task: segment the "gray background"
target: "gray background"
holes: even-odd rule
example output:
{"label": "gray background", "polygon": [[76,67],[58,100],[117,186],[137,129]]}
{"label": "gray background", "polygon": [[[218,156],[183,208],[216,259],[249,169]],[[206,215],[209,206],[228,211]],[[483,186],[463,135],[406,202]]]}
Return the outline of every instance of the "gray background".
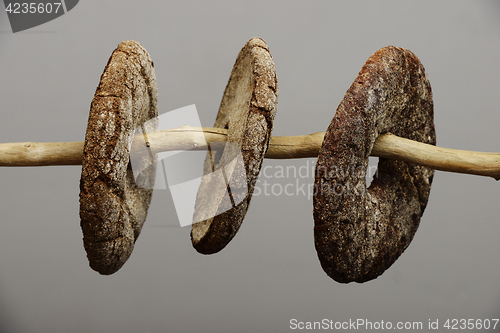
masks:
{"label": "gray background", "polygon": [[[331,280],[320,267],[313,244],[312,201],[303,195],[255,196],[239,234],[219,255],[201,256],[191,247],[188,228],[176,227],[177,220],[169,191],[155,191],[147,221],[131,258],[120,271],[111,276],[101,276],[88,267],[79,224],[78,201],[80,166],[65,167],[7,168],[0,169],[0,332],[288,332],[290,319],[347,321],[361,318],[373,321],[422,321],[426,329],[429,320],[439,319],[441,326],[447,318],[500,318],[499,184],[491,178],[436,172],[429,203],[414,241],[396,263],[382,277],[368,283],[343,285]],[[233,1],[97,1],[85,0],[63,17],[22,33],[12,34],[3,7],[0,16],[0,142],[39,141],[83,141],[89,107],[104,66],[115,47],[123,40],[133,39],[142,43],[155,61],[161,113],[195,103],[204,126],[211,126],[236,56],[249,37],[260,36],[267,42],[276,63],[280,92],[274,135],[294,135],[325,131],[340,100],[369,55],[388,44],[408,48],[420,58],[428,73],[433,90],[438,146],[483,151],[500,151],[498,99],[500,83],[500,4],[496,1],[254,1],[245,3]],[[270,172],[280,166],[314,166],[314,159],[304,160],[264,161]],[[267,177],[269,184],[296,183],[296,179]],[[302,183],[312,183],[312,177],[297,179]]]}

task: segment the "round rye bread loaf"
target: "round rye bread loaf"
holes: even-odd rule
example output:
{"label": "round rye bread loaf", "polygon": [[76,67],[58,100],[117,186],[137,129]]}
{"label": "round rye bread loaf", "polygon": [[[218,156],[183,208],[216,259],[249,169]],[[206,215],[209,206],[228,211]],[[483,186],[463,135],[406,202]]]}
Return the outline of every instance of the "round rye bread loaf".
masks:
{"label": "round rye bread loaf", "polygon": [[431,88],[424,68],[417,57],[408,50],[391,46],[380,49],[369,58],[344,96],[327,131],[317,160],[313,204],[315,246],[322,268],[330,277],[339,282],[364,282],[375,278],[388,269],[410,244],[418,227],[428,200],[434,172],[429,168],[399,161],[380,158],[377,171],[370,186],[365,185],[369,157],[375,142],[380,134],[389,133],[405,138],[433,145],[436,141],[433,117],[433,105]]}
{"label": "round rye bread loaf", "polygon": [[[118,45],[108,61],[92,102],[85,139],[80,186],[80,214],[84,245],[91,268],[102,274],[112,274],[121,268],[130,256],[147,215],[152,193],[153,186],[140,187],[136,185],[130,162],[130,151],[136,128],[141,126],[145,121],[157,118],[157,86],[153,63],[147,52],[138,42],[126,41]],[[145,166],[140,167],[142,171],[137,180],[141,184],[154,184],[156,160],[144,159]],[[151,121],[146,129],[143,125],[142,131],[154,131],[155,122]]]}
{"label": "round rye bread loaf", "polygon": [[214,127],[227,129],[227,143],[218,152],[213,145],[205,161],[204,170],[205,175],[222,170],[224,174],[223,181],[214,182],[208,177],[203,177],[197,194],[194,218],[191,234],[192,244],[198,252],[205,254],[215,253],[223,249],[236,234],[240,227],[247,211],[262,163],[270,141],[278,97],[278,83],[273,59],[265,42],[259,38],[252,38],[247,42],[238,55],[223,96]]}

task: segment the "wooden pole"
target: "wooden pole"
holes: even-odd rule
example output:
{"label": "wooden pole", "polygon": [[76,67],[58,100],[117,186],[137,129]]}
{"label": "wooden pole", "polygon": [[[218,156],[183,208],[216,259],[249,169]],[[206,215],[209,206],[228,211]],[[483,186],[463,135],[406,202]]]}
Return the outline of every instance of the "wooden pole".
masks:
{"label": "wooden pole", "polygon": [[[378,157],[401,160],[429,167],[437,170],[493,177],[496,180],[500,179],[500,153],[486,153],[442,148],[409,140],[390,134],[384,134],[377,139],[371,155]],[[48,143],[23,142],[19,143],[6,143],[0,144],[0,166],[43,166],[66,165],[81,165],[83,142],[60,142]],[[154,153],[176,150],[205,150],[208,142],[225,142],[227,130],[216,128],[199,128],[188,126],[183,126],[178,128],[159,131],[147,134],[148,145]],[[318,132],[309,135],[291,136],[276,136],[271,138],[270,145],[265,157],[273,159],[316,158],[323,141],[324,132]],[[147,148],[143,139],[134,141],[132,149],[138,152]]]}

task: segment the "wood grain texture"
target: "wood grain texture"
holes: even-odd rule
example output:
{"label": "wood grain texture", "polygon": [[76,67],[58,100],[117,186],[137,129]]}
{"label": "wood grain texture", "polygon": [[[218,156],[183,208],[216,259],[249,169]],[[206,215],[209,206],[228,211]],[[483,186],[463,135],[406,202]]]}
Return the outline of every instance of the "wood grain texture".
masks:
{"label": "wood grain texture", "polygon": [[[205,175],[224,168],[227,184],[231,184],[231,193],[234,197],[246,193],[245,198],[239,203],[232,206],[231,198],[225,194],[228,188],[224,182],[219,182],[215,187],[203,177],[197,196],[194,217],[194,221],[201,221],[192,225],[191,237],[193,245],[198,252],[205,254],[211,254],[220,251],[233,239],[240,227],[247,211],[262,163],[270,141],[278,96],[278,86],[274,63],[268,47],[262,39],[252,38],[245,45],[239,53],[224,93],[214,127],[227,129],[227,142],[221,156],[207,156],[204,167]],[[239,164],[231,166],[231,162],[237,158],[241,150],[244,167]],[[221,207],[232,207],[225,211]]]}
{"label": "wood grain texture", "polygon": [[[83,153],[80,187],[80,214],[84,245],[91,268],[102,274],[112,274],[121,268],[130,256],[145,220],[153,190],[137,187],[129,162],[130,150],[136,128],[148,120],[157,117],[157,85],[152,61],[146,50],[138,43],[133,41],[125,41],[118,45],[108,61],[91,105]],[[141,180],[154,181],[156,163],[146,159],[142,162],[149,163],[141,175]],[[155,131],[153,123],[146,131]]]}
{"label": "wood grain texture", "polygon": [[417,57],[408,50],[394,47],[386,47],[374,53],[367,61],[342,100],[326,133],[317,161],[313,202],[315,246],[323,269],[330,277],[339,282],[363,282],[376,278],[392,265],[410,243],[417,229],[428,200],[433,174],[433,169],[405,162],[380,158],[377,172],[369,188],[366,188],[366,174],[368,158],[379,135],[388,132],[401,137],[433,145],[436,143],[433,119],[433,105],[431,88],[423,67]]}

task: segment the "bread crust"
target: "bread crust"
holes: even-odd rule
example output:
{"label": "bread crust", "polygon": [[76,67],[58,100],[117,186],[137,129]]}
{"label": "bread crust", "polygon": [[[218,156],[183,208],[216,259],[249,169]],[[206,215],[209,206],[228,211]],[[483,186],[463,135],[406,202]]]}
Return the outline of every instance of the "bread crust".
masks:
{"label": "bread crust", "polygon": [[[193,245],[198,252],[205,254],[215,253],[223,249],[236,234],[240,227],[247,211],[262,163],[270,141],[278,97],[278,86],[274,62],[266,44],[261,38],[252,38],[245,45],[239,53],[224,93],[214,127],[219,128],[228,128],[227,142],[221,157],[214,160],[214,154],[207,156],[204,167],[204,173],[209,174],[224,167],[227,183],[221,182],[215,186],[203,176],[197,195],[194,217],[194,221],[201,221],[192,225],[191,237]],[[232,205],[231,200],[227,194],[227,184],[231,184],[230,194],[238,204]],[[230,164],[237,158],[240,151],[243,161],[244,168],[238,163]],[[234,207],[225,211],[221,207]],[[206,219],[199,216],[209,216]]]}
{"label": "bread crust", "polygon": [[389,46],[378,50],[368,59],[342,100],[327,131],[317,160],[313,204],[315,246],[322,268],[330,277],[339,282],[364,282],[375,278],[388,269],[409,245],[417,229],[428,200],[434,172],[429,168],[399,161],[380,158],[377,171],[370,186],[366,188],[366,173],[370,154],[378,135],[389,132],[404,138],[435,145],[436,139],[433,118],[433,105],[431,87],[423,66],[415,55],[406,49]]}
{"label": "bread crust", "polygon": [[[84,147],[80,185],[80,214],[84,245],[91,268],[104,275],[112,274],[121,268],[130,256],[146,218],[152,194],[152,186],[145,188],[137,186],[130,164],[130,151],[135,129],[148,120],[157,118],[157,86],[153,63],[148,53],[137,41],[123,41],[113,52],[105,68],[91,105]],[[141,184],[154,184],[156,161],[146,158],[140,163],[146,163],[141,168],[142,172],[138,179]],[[151,120],[146,131],[154,131],[156,122]]]}

